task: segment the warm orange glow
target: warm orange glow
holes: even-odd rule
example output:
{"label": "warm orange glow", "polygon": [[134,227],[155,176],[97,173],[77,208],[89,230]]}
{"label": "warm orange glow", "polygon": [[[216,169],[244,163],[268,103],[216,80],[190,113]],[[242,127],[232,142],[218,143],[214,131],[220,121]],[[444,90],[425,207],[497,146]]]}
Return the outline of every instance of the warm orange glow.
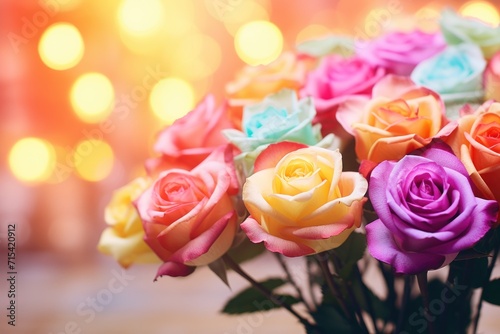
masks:
{"label": "warm orange glow", "polygon": [[300,43],[305,41],[319,38],[331,33],[329,29],[325,26],[316,24],[313,24],[306,27],[299,32],[296,38],[296,44],[300,44]]}
{"label": "warm orange glow", "polygon": [[199,80],[207,77],[214,73],[218,68],[221,62],[222,54],[220,45],[210,36],[202,34],[192,34],[194,35],[189,35],[179,43],[170,53],[169,61],[174,64],[176,64],[172,69],[173,75],[187,78],[191,80]]}

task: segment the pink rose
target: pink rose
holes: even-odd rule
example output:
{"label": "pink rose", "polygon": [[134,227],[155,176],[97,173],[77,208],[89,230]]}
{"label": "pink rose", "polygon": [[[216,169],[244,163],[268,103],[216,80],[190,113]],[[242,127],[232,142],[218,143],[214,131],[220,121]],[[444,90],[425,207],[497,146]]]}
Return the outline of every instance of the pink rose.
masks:
{"label": "pink rose", "polygon": [[148,245],[164,263],[159,268],[156,277],[165,275],[172,276],[186,276],[192,273],[196,266],[206,265],[218,259],[231,247],[237,228],[237,216],[233,203],[232,196],[238,193],[239,187],[234,168],[232,150],[229,145],[217,149],[206,159],[191,171],[179,169],[172,169],[162,172],[153,184],[136,200],[135,204],[143,224],[145,235],[144,240]]}
{"label": "pink rose", "polygon": [[443,36],[439,33],[428,33],[418,30],[410,32],[394,32],[386,34],[372,41],[360,42],[356,47],[357,54],[373,64],[385,67],[390,73],[407,76],[411,74],[412,70],[422,61],[431,57],[444,49],[446,46]]}
{"label": "pink rose", "polygon": [[320,65],[313,71],[309,72],[304,86],[300,92],[302,97],[310,96],[314,98],[314,103],[317,113],[313,123],[321,123],[323,136],[332,133],[344,138],[346,134],[336,119],[336,113],[340,104],[344,102],[348,97],[355,95],[370,97],[373,86],[384,76],[386,72],[384,68],[371,64],[364,60],[358,57],[348,58],[344,58],[338,55],[331,55],[322,59]]}
{"label": "pink rose", "polygon": [[488,63],[488,65],[484,73],[485,98],[487,100],[494,99],[492,100],[500,101],[500,51],[495,53]]}
{"label": "pink rose", "polygon": [[211,95],[207,95],[192,111],[169,126],[160,133],[154,146],[154,150],[162,155],[161,156],[146,160],[146,168],[149,174],[158,175],[161,171],[173,168],[180,168],[190,170],[200,163],[218,147],[227,144],[225,137],[221,134],[221,130],[226,129],[233,128],[232,124],[227,115],[227,104],[225,103],[217,108],[215,106],[215,98]]}

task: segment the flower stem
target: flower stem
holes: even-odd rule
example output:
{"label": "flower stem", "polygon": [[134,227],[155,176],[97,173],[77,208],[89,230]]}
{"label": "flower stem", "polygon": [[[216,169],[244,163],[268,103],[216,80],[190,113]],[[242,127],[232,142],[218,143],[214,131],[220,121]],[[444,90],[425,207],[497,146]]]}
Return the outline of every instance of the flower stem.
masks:
{"label": "flower stem", "polygon": [[361,286],[362,292],[367,306],[368,312],[370,315],[374,329],[376,334],[379,334],[380,332],[378,328],[376,323],[376,319],[371,297],[370,297],[368,288],[366,286],[363,281],[361,272],[357,263],[354,267],[354,272]]}
{"label": "flower stem", "polygon": [[406,275],[404,278],[404,284],[403,293],[400,310],[398,317],[398,321],[397,321],[395,333],[400,333],[403,326],[404,318],[404,317],[406,313],[406,309],[409,301],[412,288],[412,276]]}
{"label": "flower stem", "polygon": [[[419,287],[423,300],[423,304],[425,313],[429,316],[431,316],[429,313],[430,297],[429,293],[427,275],[427,271],[417,274],[417,279]],[[426,317],[428,321],[429,333],[431,334],[435,334],[436,332],[434,326],[434,322],[429,320],[430,319]]]}
{"label": "flower stem", "polygon": [[278,253],[274,253],[278,261],[286,275],[289,282],[292,285],[296,291],[299,297],[309,312],[312,313],[313,311],[312,307],[307,302],[305,299],[301,289],[299,287],[293,278],[290,272],[288,267],[285,262],[282,256]]}
{"label": "flower stem", "polygon": [[[355,313],[362,328],[365,333],[369,334],[369,333],[368,329],[364,320],[362,311],[357,301],[353,291],[352,289],[351,282],[347,281],[345,285],[350,299],[352,302],[354,306]],[[331,257],[334,265],[335,270],[338,271],[342,268],[342,264],[341,262],[337,257],[335,253],[334,254],[333,252]]]}
{"label": "flower stem", "polygon": [[351,314],[345,303],[344,299],[337,284],[335,282],[332,274],[329,268],[328,263],[328,257],[324,254],[316,254],[315,256],[318,262],[323,273],[324,278],[327,285],[333,297],[337,297],[341,308],[344,313],[348,319],[352,318]]}
{"label": "flower stem", "polygon": [[286,303],[284,303],[281,299],[276,297],[271,291],[255,280],[244,271],[229,255],[226,254],[222,257],[227,266],[246,280],[257,290],[263,295],[277,305],[284,308],[299,320],[302,324],[308,328],[314,327],[308,320],[304,318],[294,310],[291,306]]}
{"label": "flower stem", "polygon": [[319,305],[320,304],[317,299],[315,292],[313,288],[313,281],[311,275],[313,268],[313,260],[308,257],[306,258],[307,272],[309,273],[308,282],[308,291],[311,297],[314,307],[317,308]]}
{"label": "flower stem", "polygon": [[[481,292],[480,298],[478,302],[477,307],[476,315],[474,321],[474,328],[472,333],[477,333],[478,326],[484,298],[484,287],[483,285]],[[498,242],[495,247],[491,263],[490,264],[488,270],[487,279],[484,281],[487,283],[491,277],[492,272],[497,260],[499,252],[499,248]]]}

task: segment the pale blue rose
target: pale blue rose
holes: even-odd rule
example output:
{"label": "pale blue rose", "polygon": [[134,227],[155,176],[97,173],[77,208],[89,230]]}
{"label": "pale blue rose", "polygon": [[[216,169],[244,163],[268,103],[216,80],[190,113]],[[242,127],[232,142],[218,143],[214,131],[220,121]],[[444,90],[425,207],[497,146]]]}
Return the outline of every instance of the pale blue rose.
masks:
{"label": "pale blue rose", "polygon": [[446,9],[441,13],[440,22],[441,30],[448,44],[453,45],[464,43],[470,43],[478,45],[481,49],[485,58],[487,59],[491,58],[496,51],[500,50],[500,26],[493,27],[473,18],[467,18],[459,15],[454,11],[450,9]]}
{"label": "pale blue rose", "polygon": [[224,130],[223,133],[229,141],[235,145],[243,152],[247,152],[252,151],[263,145],[287,140],[312,145],[316,144],[321,138],[320,127],[311,125],[316,113],[313,102],[311,98],[305,98],[298,101],[295,91],[287,89],[283,89],[277,93],[267,96],[262,102],[255,104],[246,106],[243,111],[242,124],[242,131],[231,129]]}
{"label": "pale blue rose", "polygon": [[251,174],[254,160],[269,144],[284,141],[289,141],[301,143],[308,145],[316,145],[322,141],[321,145],[330,146],[334,140],[330,137],[326,142],[322,140],[320,124],[312,126],[312,122],[316,114],[312,98],[308,97],[298,100],[295,91],[288,89],[283,89],[277,93],[269,95],[260,103],[246,106],[243,111],[242,124],[242,130],[228,129],[222,131],[225,137],[243,152],[235,158],[236,164],[245,175]]}
{"label": "pale blue rose", "polygon": [[438,93],[447,105],[465,101],[471,102],[479,100],[483,98],[484,93],[482,81],[483,73],[486,66],[486,62],[479,47],[473,44],[461,44],[459,45],[449,46],[443,51],[417,65],[411,74],[411,79],[417,84],[428,88]]}

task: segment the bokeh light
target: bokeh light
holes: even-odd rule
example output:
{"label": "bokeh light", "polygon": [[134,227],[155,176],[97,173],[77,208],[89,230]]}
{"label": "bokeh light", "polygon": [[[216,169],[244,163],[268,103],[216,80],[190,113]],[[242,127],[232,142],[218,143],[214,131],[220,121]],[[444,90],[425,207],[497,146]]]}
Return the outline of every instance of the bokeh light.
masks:
{"label": "bokeh light", "polygon": [[170,78],[162,79],[154,86],[150,96],[150,105],[155,116],[169,124],[173,123],[177,119],[183,116],[193,109],[195,102],[194,92],[192,86],[184,80],[172,77]]}
{"label": "bokeh light", "polygon": [[70,101],[74,111],[81,120],[85,122],[92,123],[100,122],[108,116],[112,109],[114,102],[114,89],[109,79],[103,74],[95,72],[91,72],[82,75],[75,81],[71,89],[70,96]]}
{"label": "bokeh light", "polygon": [[41,182],[50,178],[55,166],[55,152],[53,147],[48,141],[38,138],[32,137],[28,137],[20,140],[14,144],[9,153],[8,160],[11,171],[18,180],[26,182]]}
{"label": "bokeh light", "polygon": [[254,65],[267,64],[275,60],[281,53],[283,46],[283,37],[281,32],[277,26],[270,22],[266,21],[253,21],[242,26],[236,34],[234,43],[237,54],[243,61],[250,65]]}
{"label": "bokeh light", "polygon": [[153,32],[160,27],[164,18],[164,9],[160,0],[124,0],[121,4],[118,10],[118,21],[121,28],[131,34],[139,34],[137,35],[147,34]]}
{"label": "bokeh light", "polygon": [[73,153],[73,160],[77,174],[83,179],[87,181],[94,182],[100,181],[106,178],[110,174],[114,164],[114,156],[113,151],[109,144],[102,140],[89,139],[91,140],[84,140],[78,143]]}
{"label": "bokeh light", "polygon": [[487,1],[470,1],[462,6],[459,11],[462,15],[466,17],[470,17],[478,19],[490,25],[495,26],[499,25],[500,21],[500,16],[498,10],[492,4]]}
{"label": "bokeh light", "polygon": [[82,58],[84,53],[84,43],[81,35],[79,31],[74,25],[67,23],[56,23],[47,28],[40,39],[38,46],[38,50],[40,57],[47,67],[57,70],[63,70],[71,68],[78,64]]}

